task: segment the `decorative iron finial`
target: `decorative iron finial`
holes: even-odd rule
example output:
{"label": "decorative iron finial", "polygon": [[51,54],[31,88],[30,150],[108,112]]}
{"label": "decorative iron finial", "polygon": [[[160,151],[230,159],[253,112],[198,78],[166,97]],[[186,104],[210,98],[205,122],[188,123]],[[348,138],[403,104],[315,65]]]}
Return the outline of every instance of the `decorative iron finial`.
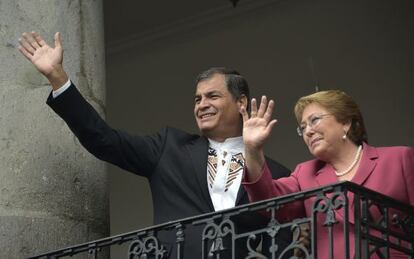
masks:
{"label": "decorative iron finial", "polygon": [[236,6],[239,1],[240,0],[230,0],[232,3],[234,8],[235,6],[236,8]]}

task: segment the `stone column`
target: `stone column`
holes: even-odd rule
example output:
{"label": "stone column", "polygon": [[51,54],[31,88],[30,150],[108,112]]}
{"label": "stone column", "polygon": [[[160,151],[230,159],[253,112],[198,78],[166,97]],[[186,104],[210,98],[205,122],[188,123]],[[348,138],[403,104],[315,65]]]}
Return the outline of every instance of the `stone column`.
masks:
{"label": "stone column", "polygon": [[47,81],[16,49],[18,39],[23,31],[38,31],[52,45],[55,31],[61,31],[64,50],[64,65],[68,73],[83,94],[100,113],[104,115],[105,95],[105,74],[102,0],[0,0],[0,258],[22,258],[107,236],[108,232],[108,197],[106,165],[91,155],[83,148],[65,124],[44,102],[52,89]]}

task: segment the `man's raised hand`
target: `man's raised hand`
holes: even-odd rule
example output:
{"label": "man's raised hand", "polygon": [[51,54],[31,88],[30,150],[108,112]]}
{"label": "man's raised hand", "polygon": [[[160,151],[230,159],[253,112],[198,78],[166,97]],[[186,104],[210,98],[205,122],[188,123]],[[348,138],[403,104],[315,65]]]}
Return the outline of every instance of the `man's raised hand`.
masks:
{"label": "man's raised hand", "polygon": [[24,32],[19,40],[20,45],[18,47],[19,51],[45,76],[46,76],[52,85],[53,89],[56,90],[66,82],[68,78],[64,70],[62,65],[63,59],[63,50],[61,42],[60,34],[61,33],[57,32],[54,37],[55,45],[54,47],[49,46],[45,41],[39,34],[35,32],[28,33]]}

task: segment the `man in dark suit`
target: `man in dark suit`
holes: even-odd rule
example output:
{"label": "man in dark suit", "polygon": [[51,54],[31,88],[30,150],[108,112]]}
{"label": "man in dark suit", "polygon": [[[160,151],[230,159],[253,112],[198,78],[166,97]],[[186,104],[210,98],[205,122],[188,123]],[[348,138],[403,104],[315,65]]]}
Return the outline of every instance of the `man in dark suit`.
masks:
{"label": "man in dark suit", "polygon": [[[223,68],[212,68],[200,74],[196,83],[194,115],[202,136],[187,133],[177,129],[167,127],[150,136],[132,136],[122,131],[111,129],[92,107],[81,95],[68,77],[62,66],[63,52],[59,32],[55,36],[55,48],[50,47],[37,33],[24,33],[20,41],[19,49],[50,82],[53,89],[47,101],[48,105],[64,120],[85,148],[98,158],[118,166],[128,171],[145,177],[149,180],[153,199],[155,224],[229,208],[249,202],[240,184],[244,165],[244,149],[242,137],[243,124],[240,110],[248,105],[249,91],[246,80],[237,72]],[[199,258],[201,253],[201,227],[190,227],[185,233],[185,258]],[[166,248],[170,247],[171,258],[175,256],[176,233],[163,233],[158,236]],[[238,219],[238,229],[249,228],[262,223],[259,215]],[[275,178],[289,175],[289,170],[272,160],[266,159]]]}

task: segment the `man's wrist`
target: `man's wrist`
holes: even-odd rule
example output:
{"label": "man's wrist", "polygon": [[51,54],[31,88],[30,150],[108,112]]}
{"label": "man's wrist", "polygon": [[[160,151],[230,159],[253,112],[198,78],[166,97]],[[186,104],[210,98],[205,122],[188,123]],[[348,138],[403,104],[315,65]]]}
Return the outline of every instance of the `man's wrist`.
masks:
{"label": "man's wrist", "polygon": [[59,89],[61,87],[68,81],[68,77],[66,73],[63,68],[63,66],[59,65],[59,66],[55,68],[52,72],[47,75],[46,76],[52,86],[53,90],[55,91]]}
{"label": "man's wrist", "polygon": [[52,93],[53,98],[56,98],[57,97],[67,90],[71,85],[71,81],[69,79],[65,84],[58,89],[57,90],[53,90]]}

